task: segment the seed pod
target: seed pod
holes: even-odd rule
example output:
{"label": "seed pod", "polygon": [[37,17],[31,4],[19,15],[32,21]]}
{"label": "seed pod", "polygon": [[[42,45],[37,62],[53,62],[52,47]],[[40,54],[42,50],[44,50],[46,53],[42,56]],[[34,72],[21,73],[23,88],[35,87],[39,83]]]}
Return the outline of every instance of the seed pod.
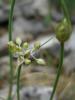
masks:
{"label": "seed pod", "polygon": [[60,23],[59,24],[56,28],[56,38],[62,43],[63,43],[68,40],[72,31],[71,26],[68,22],[66,18],[64,18],[64,20]]}

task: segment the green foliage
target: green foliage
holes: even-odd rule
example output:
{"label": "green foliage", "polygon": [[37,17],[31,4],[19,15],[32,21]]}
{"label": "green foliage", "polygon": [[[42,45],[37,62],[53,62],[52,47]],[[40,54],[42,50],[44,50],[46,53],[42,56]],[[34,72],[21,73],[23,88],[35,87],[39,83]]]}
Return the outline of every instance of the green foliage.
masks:
{"label": "green foliage", "polygon": [[75,10],[75,0],[65,0],[65,2],[67,6],[70,13]]}
{"label": "green foliage", "polygon": [[[68,10],[70,13],[75,10],[75,0],[65,0],[65,3],[68,9]],[[61,8],[60,0],[49,0],[51,3],[52,4],[56,6],[57,7]]]}

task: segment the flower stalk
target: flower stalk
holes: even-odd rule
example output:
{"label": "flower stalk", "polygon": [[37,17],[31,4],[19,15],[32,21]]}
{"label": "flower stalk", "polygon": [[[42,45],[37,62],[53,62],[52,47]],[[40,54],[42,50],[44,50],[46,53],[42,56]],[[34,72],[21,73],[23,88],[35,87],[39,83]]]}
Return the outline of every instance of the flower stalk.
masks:
{"label": "flower stalk", "polygon": [[18,66],[17,78],[17,100],[20,100],[20,95],[19,91],[20,85],[20,77],[22,65],[21,63],[19,67]]}
{"label": "flower stalk", "polygon": [[60,55],[60,59],[59,63],[58,70],[55,82],[54,81],[54,85],[53,90],[51,95],[50,100],[54,100],[53,99],[56,89],[59,79],[62,69],[63,62],[64,56],[64,43],[61,43]]}
{"label": "flower stalk", "polygon": [[62,69],[63,62],[64,56],[64,46],[65,42],[69,39],[72,31],[72,28],[70,19],[67,7],[64,0],[60,0],[61,4],[64,14],[65,17],[61,23],[57,26],[56,31],[56,37],[59,41],[61,45],[60,54],[60,59],[59,57],[60,61],[59,62],[57,75],[55,80],[53,90],[51,95],[50,100],[54,100],[53,99],[58,83],[59,79]]}
{"label": "flower stalk", "polygon": [[[10,69],[10,73],[9,82],[10,82],[9,86],[10,84],[9,88],[8,99],[6,100],[12,100],[12,92],[13,78],[13,69],[12,58],[12,54],[10,50],[9,51],[9,55]],[[12,39],[12,28],[13,22],[12,24],[13,16],[13,12],[14,8],[15,0],[11,0],[11,5],[9,17],[9,23],[8,27],[9,35],[9,41],[13,40]]]}

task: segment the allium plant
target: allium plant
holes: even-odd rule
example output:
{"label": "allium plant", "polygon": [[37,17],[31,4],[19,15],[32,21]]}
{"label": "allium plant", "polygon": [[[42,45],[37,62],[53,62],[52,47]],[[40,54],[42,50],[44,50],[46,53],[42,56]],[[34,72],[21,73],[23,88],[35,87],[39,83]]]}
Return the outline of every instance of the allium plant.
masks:
{"label": "allium plant", "polygon": [[69,24],[67,19],[65,18],[61,21],[62,22],[58,24],[56,28],[56,32],[55,30],[56,34],[56,37],[60,43],[61,48],[60,49],[60,55],[58,69],[57,74],[54,85],[53,90],[51,95],[50,100],[53,100],[53,95],[54,97],[55,92],[59,79],[62,69],[63,62],[64,58],[64,46],[65,42],[69,39],[72,31],[71,25]]}
{"label": "allium plant", "polygon": [[[11,96],[12,90],[13,73],[12,58],[12,54],[15,54],[17,57],[17,71],[16,69],[17,75],[17,100],[20,100],[19,89],[20,74],[22,65],[23,63],[27,65],[31,64],[32,62],[30,58],[30,56],[32,56],[36,63],[44,65],[45,63],[46,62],[42,59],[40,58],[38,59],[34,57],[36,56],[33,56],[33,52],[37,52],[35,51],[37,50],[42,46],[46,44],[47,42],[51,40],[51,38],[47,41],[41,45],[39,42],[37,42],[35,43],[33,48],[31,49],[29,48],[29,44],[27,42],[23,43],[22,42],[20,38],[17,38],[15,43],[14,41],[13,43],[12,38],[12,24],[13,12],[15,1],[16,0],[11,0],[11,6],[9,20],[9,44],[8,42],[9,48],[10,64],[10,86],[8,100],[12,100]],[[53,100],[53,97],[55,93],[56,89],[59,79],[60,74],[61,74],[63,62],[64,56],[64,46],[65,42],[69,39],[72,31],[71,23],[69,14],[64,0],[59,0],[63,11],[64,13],[65,19],[64,17],[60,23],[59,23],[55,29],[56,37],[59,40],[61,48],[60,49],[60,56],[59,60],[60,60],[59,62],[57,75],[55,81],[52,93],[50,99],[51,100]]]}
{"label": "allium plant", "polygon": [[8,43],[9,49],[12,53],[13,54],[17,57],[17,71],[16,69],[17,75],[17,100],[20,100],[19,87],[20,80],[20,76],[22,65],[23,64],[24,64],[28,65],[32,63],[31,56],[35,61],[36,63],[41,65],[45,65],[46,63],[43,59],[39,58],[37,58],[33,55],[33,51],[34,52],[40,48],[41,46],[40,42],[35,42],[33,48],[30,49],[29,46],[30,45],[26,42],[22,43],[21,39],[19,37],[18,39],[17,37],[16,42],[11,41]]}
{"label": "allium plant", "polygon": [[23,44],[20,38],[16,38],[16,42],[11,41],[9,42],[8,43],[9,48],[13,55],[14,54],[16,57],[17,55],[17,60],[18,64],[17,62],[18,66],[22,64],[23,63],[25,63],[27,65],[31,64],[31,58],[30,60],[31,55],[32,57],[36,62],[36,63],[40,64],[45,65],[45,61],[42,59],[41,58],[37,59],[33,54],[33,52],[37,51],[41,46],[40,42],[35,42],[33,48],[31,48],[29,47],[29,43],[25,42]]}
{"label": "allium plant", "polygon": [[69,39],[72,32],[72,28],[69,12],[68,14],[68,10],[66,4],[64,0],[60,0],[61,7],[63,11],[65,18],[63,18],[63,19],[57,26],[55,30],[56,36],[56,37],[59,41],[61,46],[60,51],[60,55],[59,62],[57,75],[54,83],[53,90],[51,95],[50,100],[53,100],[53,97],[55,93],[58,83],[59,79],[62,69],[63,62],[64,58],[64,46],[65,42]]}

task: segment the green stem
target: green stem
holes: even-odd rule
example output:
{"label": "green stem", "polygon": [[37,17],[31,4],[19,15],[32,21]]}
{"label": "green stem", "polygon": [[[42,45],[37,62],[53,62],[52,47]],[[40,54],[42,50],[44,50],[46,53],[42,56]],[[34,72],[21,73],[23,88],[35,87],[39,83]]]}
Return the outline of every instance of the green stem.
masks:
{"label": "green stem", "polygon": [[58,70],[56,78],[54,85],[54,87],[51,95],[50,100],[53,100],[54,95],[56,90],[59,79],[62,69],[63,62],[64,56],[64,43],[61,43],[60,55],[60,59],[58,67]]}
{"label": "green stem", "polygon": [[[10,60],[9,58],[10,64],[10,81],[9,79],[10,83],[8,96],[8,100],[12,100],[12,91],[13,79],[13,70],[12,57],[12,53],[10,51],[9,49],[9,56]],[[9,17],[9,24],[8,28],[9,34],[9,41],[13,40],[12,39],[12,24],[13,16],[13,12],[14,8],[15,0],[11,0],[11,5]]]}
{"label": "green stem", "polygon": [[12,63],[12,55],[10,51],[9,51],[10,63],[10,75],[9,79],[10,77],[9,82],[10,82],[9,87],[8,100],[12,100],[12,91],[13,79],[13,70],[12,66],[13,68]]}
{"label": "green stem", "polygon": [[20,95],[19,91],[20,85],[20,76],[22,65],[20,65],[18,69],[17,78],[17,100],[20,100]]}
{"label": "green stem", "polygon": [[9,17],[9,27],[8,25],[9,33],[9,41],[13,40],[12,39],[12,31],[13,19],[13,14],[15,2],[15,0],[11,0],[11,5]]}
{"label": "green stem", "polygon": [[[50,17],[51,13],[49,12],[44,18],[44,23],[47,28],[50,23],[51,21],[51,15]],[[50,0],[48,0],[48,8],[50,12],[51,8],[49,7],[51,7]]]}
{"label": "green stem", "polygon": [[60,0],[61,4],[64,14],[67,19],[67,20],[69,24],[71,29],[71,20],[69,12],[65,1],[64,0]]}

